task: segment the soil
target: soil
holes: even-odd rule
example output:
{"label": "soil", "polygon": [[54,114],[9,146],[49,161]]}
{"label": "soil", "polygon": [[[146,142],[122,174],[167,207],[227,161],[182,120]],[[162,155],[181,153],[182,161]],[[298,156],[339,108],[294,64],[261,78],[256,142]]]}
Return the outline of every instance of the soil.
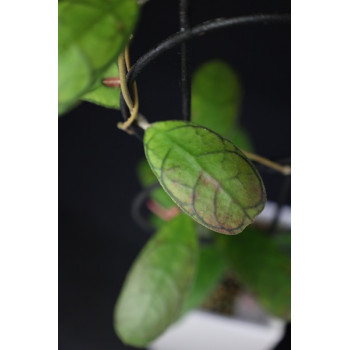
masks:
{"label": "soil", "polygon": [[228,274],[218,286],[214,290],[202,306],[202,309],[212,312],[217,313],[228,316],[234,315],[234,304],[235,298],[239,295],[242,290],[242,288],[232,275]]}

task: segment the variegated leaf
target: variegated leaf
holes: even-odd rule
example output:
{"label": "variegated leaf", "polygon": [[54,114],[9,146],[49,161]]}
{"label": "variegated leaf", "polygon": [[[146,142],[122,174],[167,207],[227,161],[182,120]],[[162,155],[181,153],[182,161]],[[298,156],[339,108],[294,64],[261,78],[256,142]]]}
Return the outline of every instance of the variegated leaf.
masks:
{"label": "variegated leaf", "polygon": [[236,234],[240,232],[255,219],[264,207],[266,200],[265,188],[259,174],[253,165],[239,149],[230,142],[207,128],[192,123],[180,121],[166,121],[152,124],[146,131],[144,141],[146,157],[154,173],[165,190],[181,209],[199,223],[214,231],[226,234]]}

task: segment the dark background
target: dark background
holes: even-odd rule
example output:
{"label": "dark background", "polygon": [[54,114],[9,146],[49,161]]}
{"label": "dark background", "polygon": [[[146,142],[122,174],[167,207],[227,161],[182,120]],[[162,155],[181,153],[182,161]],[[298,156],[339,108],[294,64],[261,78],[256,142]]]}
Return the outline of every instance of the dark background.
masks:
{"label": "dark background", "polygon": [[[59,119],[59,345],[60,349],[125,349],[114,333],[112,323],[113,307],[127,271],[136,255],[149,237],[131,220],[130,209],[132,200],[140,189],[135,173],[136,162],[143,156],[143,145],[135,138],[117,129],[115,124],[122,119],[119,111],[109,110],[83,102],[79,107]],[[285,24],[253,25],[222,30],[189,42],[192,71],[208,59],[221,58],[230,63],[240,76],[244,87],[244,97],[241,122],[249,130],[258,153],[275,160],[290,157],[290,26]],[[150,64],[137,80],[140,99],[140,111],[151,121],[181,118],[180,62],[180,48],[168,52]],[[131,50],[132,61],[179,29],[178,1],[151,0],[143,7]],[[210,19],[260,13],[290,13],[290,1],[217,0],[213,1],[192,0],[190,14],[191,26]],[[283,180],[281,176],[264,173],[263,178],[267,188],[268,200],[278,200]],[[289,334],[280,348],[290,348]]]}

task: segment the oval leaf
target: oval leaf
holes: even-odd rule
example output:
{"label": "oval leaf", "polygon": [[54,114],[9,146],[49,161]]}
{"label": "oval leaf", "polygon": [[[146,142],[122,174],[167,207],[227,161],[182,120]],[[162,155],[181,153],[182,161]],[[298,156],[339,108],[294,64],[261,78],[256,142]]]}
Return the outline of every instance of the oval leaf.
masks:
{"label": "oval leaf", "polygon": [[240,83],[233,69],[225,62],[218,60],[212,60],[202,65],[196,72],[193,79],[192,86],[191,115],[191,120],[197,124],[207,127],[227,138],[238,120],[238,116],[241,103],[241,90]]}
{"label": "oval leaf", "polygon": [[191,120],[197,124],[207,127],[232,141],[238,147],[250,151],[254,150],[249,134],[239,125],[239,113],[241,106],[242,95],[240,82],[234,70],[225,62],[218,60],[212,60],[202,65],[196,72],[193,79],[192,86]]}
{"label": "oval leaf", "polygon": [[87,92],[101,75],[112,63],[124,47],[135,25],[138,13],[138,5],[136,0],[112,0],[108,1],[92,0],[63,0],[58,3],[58,93],[59,111],[64,112],[77,102],[83,94]]}
{"label": "oval leaf", "polygon": [[191,285],[195,273],[197,254],[197,240],[194,222],[188,217],[184,215],[179,215],[171,221],[165,224],[148,243],[132,266],[117,302],[114,316],[116,332],[125,343],[135,346],[143,347],[158,337],[179,315],[184,298]]}
{"label": "oval leaf", "polygon": [[181,209],[199,223],[214,231],[226,234],[236,234],[242,231],[263,210],[266,200],[266,195],[264,186],[259,174],[253,165],[236,146],[212,131],[204,127],[181,121],[167,121],[152,124],[145,132],[144,143],[147,160],[162,186]]}

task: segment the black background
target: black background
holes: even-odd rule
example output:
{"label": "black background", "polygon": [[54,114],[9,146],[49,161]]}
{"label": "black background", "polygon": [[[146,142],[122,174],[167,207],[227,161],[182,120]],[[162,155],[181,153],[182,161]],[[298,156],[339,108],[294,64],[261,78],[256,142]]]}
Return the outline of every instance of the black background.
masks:
{"label": "black background", "polygon": [[[125,349],[114,333],[112,325],[112,314],[115,301],[126,273],[136,255],[149,237],[131,220],[130,209],[132,199],[140,189],[135,173],[136,162],[143,156],[143,145],[135,138],[117,129],[115,124],[122,119],[119,111],[109,110],[83,102],[79,107],[59,119],[59,345],[60,349]],[[258,153],[275,160],[290,157],[290,26],[286,24],[252,25],[227,29],[204,36],[189,43],[192,70],[209,59],[220,58],[230,63],[240,76],[244,87],[244,97],[241,122],[249,130]],[[140,98],[140,111],[151,121],[181,118],[180,62],[180,50],[176,47],[150,64],[137,80]],[[151,0],[143,7],[131,49],[132,61],[179,29],[178,1]],[[290,13],[290,1],[256,1],[242,0],[236,1],[222,0],[208,1],[192,0],[190,14],[191,26],[210,19],[260,13]],[[263,174],[269,200],[278,200],[283,178],[279,175]],[[280,348],[290,348],[289,335]]]}

